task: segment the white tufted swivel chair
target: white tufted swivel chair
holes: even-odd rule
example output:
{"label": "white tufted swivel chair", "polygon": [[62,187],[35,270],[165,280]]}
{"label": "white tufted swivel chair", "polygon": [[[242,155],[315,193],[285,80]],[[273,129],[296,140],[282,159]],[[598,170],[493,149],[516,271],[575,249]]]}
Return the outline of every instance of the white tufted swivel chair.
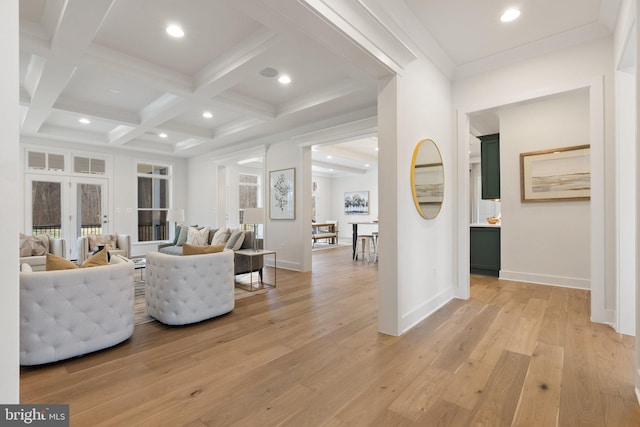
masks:
{"label": "white tufted swivel chair", "polygon": [[159,321],[169,325],[180,325],[194,323],[230,312],[234,307],[234,251],[223,251],[223,252],[199,255],[178,256],[154,252],[147,254],[146,261],[146,284],[145,293],[147,309],[147,313]]}
{"label": "white tufted swivel chair", "polygon": [[113,346],[129,338],[134,331],[134,264],[118,259],[112,259],[111,265],[69,270],[29,272],[20,272],[20,365],[35,365],[53,362],[81,355]]}

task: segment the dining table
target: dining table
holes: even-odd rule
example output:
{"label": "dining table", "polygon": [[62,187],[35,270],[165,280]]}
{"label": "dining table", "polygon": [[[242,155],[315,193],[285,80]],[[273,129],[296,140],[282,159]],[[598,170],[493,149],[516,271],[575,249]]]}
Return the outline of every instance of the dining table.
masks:
{"label": "dining table", "polygon": [[358,225],[373,225],[378,226],[378,221],[354,221],[348,223],[352,225],[352,259],[357,261],[357,252],[358,232]]}

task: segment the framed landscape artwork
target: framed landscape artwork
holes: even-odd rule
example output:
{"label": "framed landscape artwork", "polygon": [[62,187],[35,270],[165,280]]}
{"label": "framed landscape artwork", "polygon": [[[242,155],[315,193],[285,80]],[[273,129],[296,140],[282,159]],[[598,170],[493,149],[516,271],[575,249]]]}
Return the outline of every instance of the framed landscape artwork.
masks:
{"label": "framed landscape artwork", "polygon": [[344,198],[345,214],[369,214],[369,191],[357,191],[355,192],[344,192]]}
{"label": "framed landscape artwork", "polygon": [[590,145],[585,145],[576,146],[524,153],[520,153],[521,187],[521,202],[539,202],[577,200],[590,200]]}
{"label": "framed landscape artwork", "polygon": [[269,171],[269,189],[270,219],[283,220],[295,219],[295,167],[288,169]]}

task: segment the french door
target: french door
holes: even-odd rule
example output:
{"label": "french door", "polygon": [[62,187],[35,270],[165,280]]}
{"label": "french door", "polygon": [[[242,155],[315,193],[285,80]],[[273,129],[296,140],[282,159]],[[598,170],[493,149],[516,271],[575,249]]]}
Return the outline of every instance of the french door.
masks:
{"label": "french door", "polygon": [[29,174],[26,178],[26,229],[35,234],[46,233],[53,237],[60,237],[66,239],[67,259],[77,259],[77,241],[78,237],[90,234],[109,234],[108,199],[108,179],[91,177],[75,177]]}

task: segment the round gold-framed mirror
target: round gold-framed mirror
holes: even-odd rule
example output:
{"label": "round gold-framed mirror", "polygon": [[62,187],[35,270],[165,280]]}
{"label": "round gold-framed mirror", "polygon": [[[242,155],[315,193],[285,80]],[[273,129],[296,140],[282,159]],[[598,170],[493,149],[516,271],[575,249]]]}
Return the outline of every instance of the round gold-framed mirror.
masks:
{"label": "round gold-framed mirror", "polygon": [[445,184],[444,179],[444,169],[442,157],[439,149],[436,143],[430,139],[423,139],[417,143],[413,153],[411,168],[411,188],[415,206],[422,217],[426,219],[435,219],[440,212],[444,197]]}

